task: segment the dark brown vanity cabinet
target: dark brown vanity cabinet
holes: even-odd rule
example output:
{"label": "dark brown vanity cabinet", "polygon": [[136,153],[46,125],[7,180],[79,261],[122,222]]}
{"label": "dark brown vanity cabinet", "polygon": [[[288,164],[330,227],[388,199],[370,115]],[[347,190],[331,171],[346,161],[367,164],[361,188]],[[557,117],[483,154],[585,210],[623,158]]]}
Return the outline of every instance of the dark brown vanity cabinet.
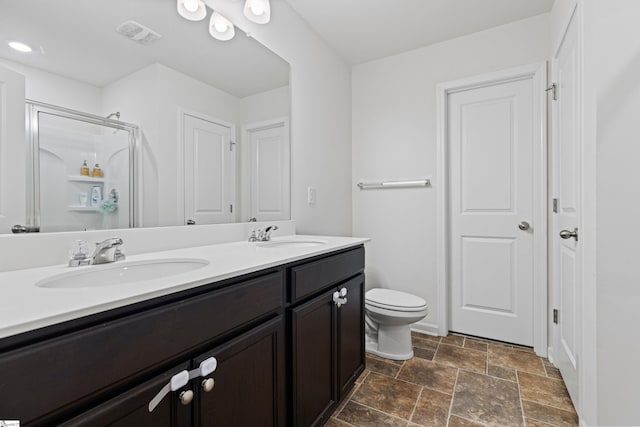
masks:
{"label": "dark brown vanity cabinet", "polygon": [[[290,308],[291,325],[292,369],[292,421],[295,426],[323,425],[337,405],[348,393],[365,366],[364,333],[364,300],[363,249],[355,250],[292,269],[292,294],[295,301],[296,289],[305,288],[304,295],[315,294]],[[322,273],[330,270],[329,276]]]}
{"label": "dark brown vanity cabinet", "polygon": [[[363,283],[364,249],[358,247],[324,255],[218,282],[0,340],[0,419],[18,419],[22,426],[116,426],[120,427],[259,426],[306,426],[320,423],[347,392],[364,366]],[[205,377],[192,378],[185,386],[166,395],[152,412],[147,409],[150,401],[178,372],[195,370],[208,357],[216,357],[217,369]],[[337,307],[332,293],[346,287],[348,303]]]}

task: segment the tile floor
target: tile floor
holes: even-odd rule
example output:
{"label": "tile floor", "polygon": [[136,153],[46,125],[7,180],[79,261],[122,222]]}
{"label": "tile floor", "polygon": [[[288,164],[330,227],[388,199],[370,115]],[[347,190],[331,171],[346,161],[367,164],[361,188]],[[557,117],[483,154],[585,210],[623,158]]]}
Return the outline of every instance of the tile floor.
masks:
{"label": "tile floor", "polygon": [[489,426],[528,427],[578,426],[577,417],[559,372],[549,361],[534,354],[533,349],[453,334],[443,338],[413,333],[414,358],[405,362],[388,360],[367,354],[367,367],[357,382],[350,396],[334,413],[326,425],[331,427],[350,426],[396,426],[409,427],[424,426],[472,427]]}

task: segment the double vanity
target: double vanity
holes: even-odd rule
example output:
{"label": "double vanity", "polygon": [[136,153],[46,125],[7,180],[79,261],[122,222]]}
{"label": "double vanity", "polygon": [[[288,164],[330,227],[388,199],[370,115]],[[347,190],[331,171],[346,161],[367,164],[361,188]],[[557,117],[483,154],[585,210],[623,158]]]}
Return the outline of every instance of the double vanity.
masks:
{"label": "double vanity", "polygon": [[59,265],[3,273],[0,315],[0,419],[18,419],[25,425],[99,426],[104,425],[131,426],[301,426],[322,425],[364,369],[364,239],[292,235],[265,242],[236,242],[134,255],[118,262],[74,268]]}

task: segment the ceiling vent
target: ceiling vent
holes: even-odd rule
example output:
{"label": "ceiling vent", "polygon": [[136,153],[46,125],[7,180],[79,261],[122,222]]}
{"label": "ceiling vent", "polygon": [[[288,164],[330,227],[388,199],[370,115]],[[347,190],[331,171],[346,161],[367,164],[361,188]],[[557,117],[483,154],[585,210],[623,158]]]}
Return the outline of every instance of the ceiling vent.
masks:
{"label": "ceiling vent", "polygon": [[134,41],[143,45],[149,45],[161,38],[162,36],[158,33],[148,28],[133,20],[129,20],[119,25],[116,29],[118,33]]}

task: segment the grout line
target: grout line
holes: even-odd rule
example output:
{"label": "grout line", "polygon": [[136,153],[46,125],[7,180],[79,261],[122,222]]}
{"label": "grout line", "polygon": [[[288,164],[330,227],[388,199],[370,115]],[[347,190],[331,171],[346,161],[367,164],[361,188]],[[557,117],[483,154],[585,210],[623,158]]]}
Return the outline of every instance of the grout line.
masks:
{"label": "grout line", "polygon": [[516,383],[518,388],[519,402],[521,407],[521,411],[523,423],[523,426],[526,426],[526,419],[524,411],[524,407],[523,402],[521,390],[519,379],[518,371],[516,369]]}
{"label": "grout line", "polygon": [[396,419],[409,423],[409,421],[397,415],[390,414],[381,410],[367,405],[360,402],[353,401],[357,404],[372,410],[383,414]]}
{"label": "grout line", "polygon": [[424,387],[422,387],[419,394],[417,399],[415,403],[412,411],[409,417],[409,422],[411,422],[417,408],[417,406],[421,398],[422,394],[424,390]]}
{"label": "grout line", "polygon": [[526,401],[542,406],[552,409],[558,410],[573,414],[577,416],[577,412],[575,410],[575,407],[573,411],[571,411],[567,410],[567,409],[554,406],[542,403],[528,399],[523,399],[523,401]]}
{"label": "grout line", "polygon": [[449,409],[447,416],[446,425],[445,427],[448,427],[449,423],[452,413],[451,413],[456,392],[456,389],[460,370],[458,367],[456,374],[456,379],[454,383],[453,391],[451,397],[451,401]]}

